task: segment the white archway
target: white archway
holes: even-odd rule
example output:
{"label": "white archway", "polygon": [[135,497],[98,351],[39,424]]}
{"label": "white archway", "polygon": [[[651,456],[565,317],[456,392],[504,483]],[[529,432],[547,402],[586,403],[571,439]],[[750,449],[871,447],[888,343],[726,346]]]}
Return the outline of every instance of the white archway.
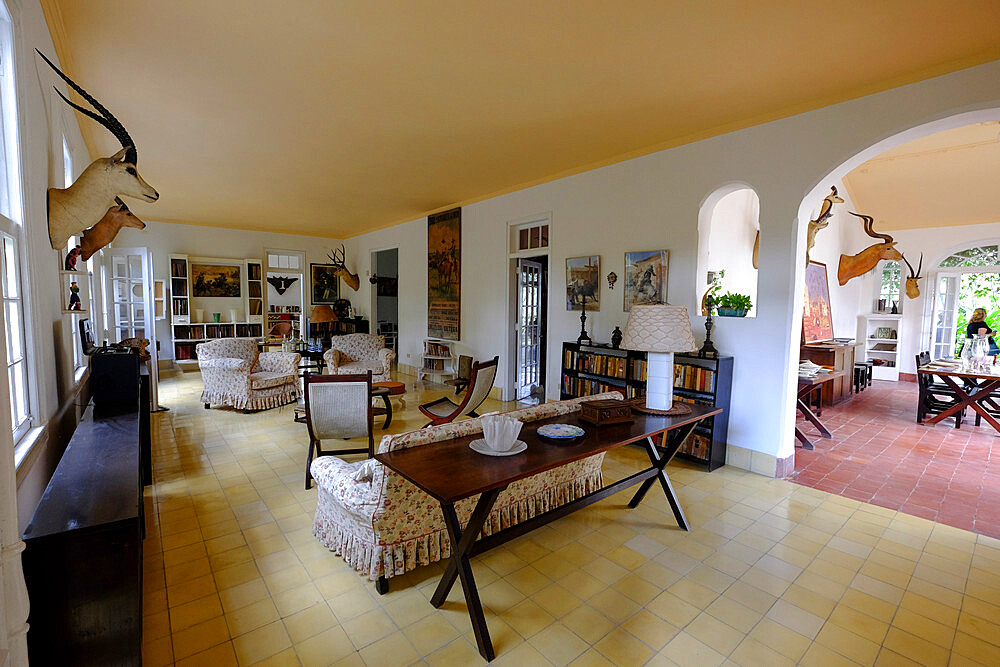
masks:
{"label": "white archway", "polygon": [[755,317],[758,290],[757,269],[753,266],[752,259],[755,240],[760,229],[760,199],[754,187],[743,181],[733,181],[720,186],[703,200],[699,209],[698,226],[698,250],[695,281],[698,304],[708,286],[708,272],[726,270],[726,276],[722,284],[722,292],[749,294],[754,306],[748,316]]}

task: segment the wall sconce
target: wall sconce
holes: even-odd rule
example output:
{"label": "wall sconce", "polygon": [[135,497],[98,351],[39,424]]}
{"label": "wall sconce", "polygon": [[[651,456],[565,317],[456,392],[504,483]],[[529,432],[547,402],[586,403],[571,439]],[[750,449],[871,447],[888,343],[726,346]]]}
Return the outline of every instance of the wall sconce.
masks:
{"label": "wall sconce", "polygon": [[375,285],[377,284],[378,280],[378,278],[376,274],[372,274],[369,278],[369,280],[370,284]]}
{"label": "wall sconce", "polygon": [[607,275],[607,280],[609,285],[609,289],[613,290],[615,284],[618,278],[616,272],[612,272]]}

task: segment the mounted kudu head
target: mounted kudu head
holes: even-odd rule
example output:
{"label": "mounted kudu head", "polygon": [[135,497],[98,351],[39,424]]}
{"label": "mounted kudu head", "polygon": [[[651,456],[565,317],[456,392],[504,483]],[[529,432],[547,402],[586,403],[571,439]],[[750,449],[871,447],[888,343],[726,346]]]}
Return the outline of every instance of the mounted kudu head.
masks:
{"label": "mounted kudu head", "polygon": [[832,214],[832,208],[835,203],[843,203],[844,200],[838,196],[838,191],[835,186],[831,186],[831,193],[825,197],[822,203],[820,212],[816,219],[809,221],[807,232],[806,259],[806,266],[808,267],[810,260],[810,251],[814,246],[817,233],[829,225],[829,219]]}
{"label": "mounted kudu head", "polygon": [[345,265],[345,249],[343,243],[340,248],[334,250],[332,254],[328,254],[328,256],[335,267],[335,274],[345,282],[352,290],[357,291],[360,285],[360,280],[358,275],[350,272]]}
{"label": "mounted kudu head", "polygon": [[845,285],[849,280],[864,274],[875,268],[879,261],[886,260],[902,261],[903,255],[893,247],[897,244],[890,235],[875,232],[873,228],[873,217],[852,212],[850,214],[862,219],[865,232],[868,236],[882,240],[883,242],[869,247],[854,256],[841,255],[838,270],[838,279],[841,286]]}
{"label": "mounted kudu head", "polygon": [[116,198],[120,196],[132,197],[151,202],[157,200],[159,196],[155,189],[142,179],[137,170],[137,151],[134,143],[122,124],[102,105],[52,63],[46,56],[35,49],[44,61],[74,90],[98,112],[92,111],[74,103],[56,89],[61,98],[73,108],[96,121],[111,132],[120,142],[122,149],[109,158],[100,158],[91,163],[71,186],[65,189],[50,188],[48,192],[48,210],[50,243],[55,250],[63,248],[71,236],[91,227],[98,223],[116,203]]}
{"label": "mounted kudu head", "polygon": [[908,298],[912,299],[916,299],[920,294],[918,282],[922,277],[920,275],[922,268],[923,253],[921,253],[917,269],[915,272],[912,266],[903,254],[903,260],[906,264],[909,271],[909,275],[905,281],[905,292]]}

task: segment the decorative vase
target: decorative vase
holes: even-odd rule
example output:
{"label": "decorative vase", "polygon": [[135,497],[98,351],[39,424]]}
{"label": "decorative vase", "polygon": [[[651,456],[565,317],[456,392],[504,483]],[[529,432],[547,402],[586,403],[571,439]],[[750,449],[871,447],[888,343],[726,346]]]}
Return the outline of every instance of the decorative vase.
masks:
{"label": "decorative vase", "polygon": [[213,322],[218,323],[221,321],[221,313],[214,313],[212,314]]}
{"label": "decorative vase", "polygon": [[745,317],[747,313],[747,309],[735,309],[729,308],[717,307],[717,315],[724,317]]}
{"label": "decorative vase", "polygon": [[233,309],[229,309],[229,316],[230,322],[234,323],[237,322],[237,310]]}
{"label": "decorative vase", "polygon": [[623,338],[623,333],[617,325],[613,331],[611,337],[611,344],[614,349],[619,349],[621,342]]}
{"label": "decorative vase", "polygon": [[195,309],[195,315],[196,317],[194,321],[197,322],[203,322],[205,321],[204,316],[204,310],[202,309]]}
{"label": "decorative vase", "polygon": [[971,360],[973,368],[977,370],[983,370],[986,366],[986,359],[989,358],[989,343],[987,334],[978,334],[971,339]]}
{"label": "decorative vase", "polygon": [[973,338],[966,338],[960,353],[961,364],[964,369],[969,369],[972,364],[972,356]]}

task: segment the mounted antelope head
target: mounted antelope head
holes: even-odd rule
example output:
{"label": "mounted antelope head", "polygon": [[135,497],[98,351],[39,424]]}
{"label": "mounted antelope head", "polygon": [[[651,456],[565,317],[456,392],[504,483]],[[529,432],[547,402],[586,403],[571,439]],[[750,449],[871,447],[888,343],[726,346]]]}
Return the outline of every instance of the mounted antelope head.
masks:
{"label": "mounted antelope head", "polygon": [[841,286],[845,285],[848,281],[872,270],[881,260],[894,260],[899,261],[903,259],[902,254],[893,247],[897,244],[889,234],[876,233],[873,228],[873,217],[852,212],[850,214],[862,219],[866,234],[873,238],[882,239],[882,243],[872,245],[854,256],[841,255],[838,270],[838,279]]}
{"label": "mounted antelope head", "polygon": [[829,225],[829,219],[832,214],[832,208],[834,203],[843,203],[844,200],[838,196],[838,192],[836,186],[831,186],[831,193],[824,198],[820,212],[816,219],[809,221],[807,232],[806,263],[808,267],[810,260],[810,251],[814,246],[817,233]]}
{"label": "mounted antelope head", "polygon": [[116,197],[126,196],[152,202],[158,199],[159,193],[141,178],[136,169],[137,153],[134,143],[122,124],[94,98],[57,68],[46,56],[36,49],[44,61],[74,90],[95,109],[97,113],[72,102],[56,88],[57,93],[70,106],[96,121],[111,132],[121,143],[122,149],[110,158],[99,158],[89,165],[75,182],[68,188],[48,188],[48,213],[50,242],[53,249],[63,249],[71,236],[96,225],[116,203]]}
{"label": "mounted antelope head", "polygon": [[117,205],[110,208],[96,225],[84,231],[81,240],[81,258],[85,261],[89,260],[97,251],[113,242],[121,228],[126,227],[141,229],[145,229],[145,223],[131,212],[125,203],[116,198]]}
{"label": "mounted antelope head", "polygon": [[906,259],[904,254],[903,259],[909,269],[909,275],[905,281],[905,292],[908,298],[912,299],[916,299],[920,294],[918,282],[922,277],[920,273],[922,269],[922,265],[923,253],[921,253],[917,269],[915,272],[912,266]]}
{"label": "mounted antelope head", "polygon": [[350,272],[345,266],[345,249],[343,243],[340,249],[333,250],[333,254],[327,254],[336,269],[335,274],[345,282],[353,291],[359,290],[360,280],[358,275]]}

